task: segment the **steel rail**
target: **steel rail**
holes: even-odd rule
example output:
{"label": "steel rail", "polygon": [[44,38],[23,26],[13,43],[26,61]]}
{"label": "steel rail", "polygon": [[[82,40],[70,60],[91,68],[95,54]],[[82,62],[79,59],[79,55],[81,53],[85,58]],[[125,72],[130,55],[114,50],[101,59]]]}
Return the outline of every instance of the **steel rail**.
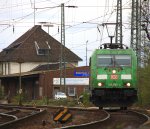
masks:
{"label": "steel rail", "polygon": [[[110,113],[105,110],[104,110],[107,115],[105,118],[97,121],[93,121],[88,123],[78,125],[64,126],[66,127],[53,128],[56,129],[69,129],[72,128],[70,129],[77,128],[83,128],[81,127],[85,128],[89,125],[97,124],[101,122],[103,122],[109,119],[111,115]],[[141,116],[144,120],[145,121],[139,128],[144,126],[144,128],[146,124],[149,120],[150,122],[150,117],[147,115],[143,113],[136,111],[131,110],[127,110],[127,112],[129,112],[139,116],[140,118]]]}
{"label": "steel rail", "polygon": [[[0,113],[0,115],[10,117],[14,118],[14,120],[17,120],[19,118],[14,115],[12,115],[4,113]],[[1,124],[0,123],[0,125],[1,125]]]}
{"label": "steel rail", "polygon": [[110,118],[110,114],[104,110],[103,110],[106,114],[107,116],[104,118],[100,120],[96,121],[94,121],[87,123],[76,125],[67,126],[63,127],[55,128],[53,129],[66,129],[72,128],[76,127],[74,128],[80,127],[84,127],[85,125],[85,127],[89,125],[95,124],[105,121]]}
{"label": "steel rail", "polygon": [[[14,115],[10,115],[5,113],[0,113],[0,115],[4,115],[7,116],[15,118],[13,119],[15,120],[11,120],[7,122],[0,124],[0,129],[7,129],[7,127],[9,127],[14,124],[18,122],[20,122],[33,117],[41,114],[47,111],[44,109],[38,109],[38,110],[37,112],[37,108],[36,111],[34,111],[26,116],[19,118]],[[26,108],[21,108],[24,109]],[[20,107],[19,109],[21,109]],[[28,107],[27,109],[29,109]]]}
{"label": "steel rail", "polygon": [[[145,121],[139,128],[147,127],[146,126],[150,121],[150,117],[144,113],[138,112],[139,111],[128,110],[135,113],[143,117],[144,119],[145,117]],[[149,127],[148,126],[148,128],[149,128]]]}
{"label": "steel rail", "polygon": [[[137,110],[131,109],[127,110],[124,110],[124,112],[129,112],[138,116],[144,119],[143,120],[144,122],[137,128],[140,129],[144,129],[142,128],[146,129],[149,129],[150,127],[148,126],[147,128],[147,124],[149,124],[150,122],[150,118],[147,114],[146,116],[146,113],[143,113]],[[108,108],[107,111],[113,111],[111,109],[109,110]]]}

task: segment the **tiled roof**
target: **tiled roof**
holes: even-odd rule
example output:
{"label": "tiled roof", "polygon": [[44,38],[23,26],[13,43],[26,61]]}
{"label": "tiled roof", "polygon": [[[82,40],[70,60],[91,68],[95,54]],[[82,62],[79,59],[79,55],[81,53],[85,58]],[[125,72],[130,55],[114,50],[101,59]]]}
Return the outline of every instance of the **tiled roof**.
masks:
{"label": "tiled roof", "polygon": [[[17,62],[21,61],[22,62],[58,62],[60,61],[61,45],[61,43],[59,42],[43,30],[40,25],[35,25],[34,27],[29,30],[16,40],[6,48],[0,53],[0,61]],[[76,62],[81,61],[83,60],[79,57],[77,55],[67,48],[63,46],[61,47],[63,48],[65,48],[65,61],[68,62]],[[44,51],[45,55],[42,54]]]}

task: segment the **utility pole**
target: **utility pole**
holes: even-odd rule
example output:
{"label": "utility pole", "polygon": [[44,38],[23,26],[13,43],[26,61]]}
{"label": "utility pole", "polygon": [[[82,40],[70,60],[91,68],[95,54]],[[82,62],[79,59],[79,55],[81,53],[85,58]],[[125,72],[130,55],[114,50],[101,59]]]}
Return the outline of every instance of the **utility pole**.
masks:
{"label": "utility pole", "polygon": [[22,105],[22,85],[21,72],[21,62],[19,62],[19,105]]}
{"label": "utility pole", "polygon": [[77,6],[64,6],[64,3],[62,3],[61,6],[61,46],[60,61],[60,87],[62,85],[62,81],[61,83],[62,77],[62,61],[64,65],[63,67],[64,69],[64,83],[65,93],[67,93],[66,84],[66,61],[65,46],[65,13],[64,9],[65,7],[72,8],[77,8]]}
{"label": "utility pole", "polygon": [[150,45],[149,47],[150,41],[150,36],[149,27],[150,23],[149,25],[150,21],[149,23],[150,11],[149,7],[150,1],[148,0],[142,0],[141,3],[141,29],[142,27],[141,32],[141,45],[143,55],[142,53],[141,56],[141,62],[143,66],[145,66],[149,64],[149,57]]}
{"label": "utility pole", "polygon": [[132,0],[132,7],[131,22],[131,42],[130,46],[136,53],[138,60],[138,66],[141,66],[141,0]]}
{"label": "utility pole", "polygon": [[22,90],[23,92],[22,87],[22,78],[21,75],[22,77],[21,73],[22,71],[21,72],[22,67],[21,69],[21,64],[24,62],[22,58],[21,57],[17,59],[17,61],[19,64],[19,105],[22,105]]}
{"label": "utility pole", "polygon": [[61,79],[62,81],[62,65],[64,68],[63,72],[64,70],[63,76],[64,74],[63,78],[64,76],[64,82],[65,94],[66,92],[66,76],[65,78],[66,74],[66,70],[65,57],[65,20],[64,7],[64,3],[62,3],[61,6],[61,55],[60,59],[61,57],[60,61],[60,65],[61,73],[60,72],[61,75],[60,80],[60,85],[63,85],[61,83],[62,83]]}
{"label": "utility pole", "polygon": [[34,27],[35,25],[35,0],[34,1]]}
{"label": "utility pole", "polygon": [[122,0],[117,0],[117,9],[116,22],[116,32],[115,43],[118,43],[122,45],[123,44],[122,41]]}
{"label": "utility pole", "polygon": [[88,39],[86,42],[86,67],[87,65],[87,47]]}

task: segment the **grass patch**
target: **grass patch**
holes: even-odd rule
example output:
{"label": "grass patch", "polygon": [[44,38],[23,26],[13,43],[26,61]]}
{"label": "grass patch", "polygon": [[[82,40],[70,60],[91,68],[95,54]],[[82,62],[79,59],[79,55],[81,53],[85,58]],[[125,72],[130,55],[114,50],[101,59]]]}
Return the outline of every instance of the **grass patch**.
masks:
{"label": "grass patch", "polygon": [[71,99],[59,99],[61,100],[49,99],[48,100],[44,98],[40,100],[31,100],[33,101],[23,103],[23,104],[28,105],[45,106],[43,105],[52,106],[65,106],[72,107],[79,106],[77,100]]}

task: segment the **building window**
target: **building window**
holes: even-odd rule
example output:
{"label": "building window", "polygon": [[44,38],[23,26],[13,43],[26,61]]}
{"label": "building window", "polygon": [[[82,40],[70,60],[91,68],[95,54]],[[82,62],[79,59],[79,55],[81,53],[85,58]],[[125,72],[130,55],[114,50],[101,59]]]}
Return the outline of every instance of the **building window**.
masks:
{"label": "building window", "polygon": [[38,49],[38,55],[48,55],[49,51],[49,49]]}
{"label": "building window", "polygon": [[72,87],[68,87],[68,95],[71,96],[75,96],[76,94],[76,88]]}
{"label": "building window", "polygon": [[[38,55],[49,55],[50,49],[51,49],[49,44],[47,40],[42,48],[40,47],[39,46],[37,42],[35,40],[35,46],[37,54]],[[45,46],[45,47],[44,48],[44,46]]]}
{"label": "building window", "polygon": [[84,87],[84,92],[89,92],[89,87],[87,86]]}

